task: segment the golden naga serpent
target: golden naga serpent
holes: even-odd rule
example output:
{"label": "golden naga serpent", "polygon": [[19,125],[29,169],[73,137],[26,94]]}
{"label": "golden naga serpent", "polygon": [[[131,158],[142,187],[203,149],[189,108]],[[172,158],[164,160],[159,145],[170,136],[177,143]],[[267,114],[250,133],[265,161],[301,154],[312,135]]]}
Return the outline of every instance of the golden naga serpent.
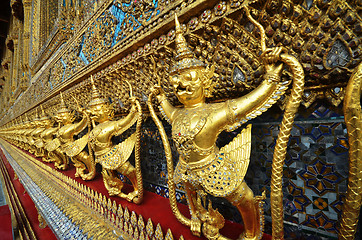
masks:
{"label": "golden naga serpent", "polygon": [[[287,149],[287,146],[294,121],[295,116],[301,101],[304,85],[304,73],[303,68],[297,59],[291,55],[281,54],[279,59],[287,65],[288,65],[293,75],[293,86],[291,90],[290,100],[288,102],[285,108],[285,112],[281,124],[273,156],[271,182],[271,205],[272,227],[272,239],[284,239],[283,220],[283,198],[282,185],[283,167]],[[262,25],[253,19],[249,11],[248,7],[245,7],[246,14],[250,21],[259,28],[261,36],[261,47],[264,53],[266,49],[265,39],[266,39],[265,31]]]}
{"label": "golden naga serpent", "polygon": [[177,220],[188,227],[192,226],[191,225],[191,219],[189,219],[183,215],[180,211],[177,206],[176,193],[176,185],[173,180],[174,172],[174,170],[172,158],[172,153],[169,141],[166,133],[161,121],[158,118],[152,105],[152,99],[155,93],[151,93],[148,98],[148,99],[147,103],[151,114],[151,116],[160,132],[161,138],[163,143],[165,154],[167,165],[168,176],[169,198],[170,203],[173,214],[176,216]]}
{"label": "golden naga serpent", "polygon": [[[143,186],[143,181],[141,169],[140,150],[141,131],[142,119],[142,109],[139,101],[136,99],[135,103],[136,103],[138,114],[136,126],[136,133],[135,154],[135,168],[138,192],[138,197],[132,201],[135,202],[133,203],[140,204],[143,200],[143,195],[144,191]],[[129,87],[130,91],[129,95],[131,99],[133,96],[133,90],[131,84],[126,80],[124,80],[127,84]]]}
{"label": "golden naga serpent", "polygon": [[273,155],[271,182],[271,204],[272,226],[272,239],[284,239],[283,222],[283,200],[282,185],[283,167],[287,149],[287,146],[294,121],[295,116],[301,101],[302,93],[303,95],[304,79],[304,73],[301,65],[295,57],[285,54],[281,54],[280,60],[289,66],[293,74],[293,86],[291,92],[290,99],[287,104],[281,125]]}
{"label": "golden naga serpent", "polygon": [[362,86],[362,63],[360,63],[348,83],[345,96],[344,105],[344,116],[348,134],[349,144],[349,173],[347,195],[344,201],[342,215],[340,220],[339,239],[353,240],[356,231],[359,217],[360,209],[362,202],[362,163],[361,165],[362,157],[362,116],[361,104]]}

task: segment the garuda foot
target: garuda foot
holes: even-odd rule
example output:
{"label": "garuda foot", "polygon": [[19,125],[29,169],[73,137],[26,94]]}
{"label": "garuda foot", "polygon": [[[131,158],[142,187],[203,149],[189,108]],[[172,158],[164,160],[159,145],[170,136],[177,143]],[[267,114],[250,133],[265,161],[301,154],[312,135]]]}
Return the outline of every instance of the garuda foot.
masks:
{"label": "garuda foot", "polygon": [[243,233],[239,236],[238,240],[259,240],[260,239],[259,236],[256,235],[252,237],[248,236],[246,236],[245,232]]}
{"label": "garuda foot", "polygon": [[94,179],[95,175],[95,172],[84,173],[86,172],[84,171],[83,171],[80,173],[80,177],[84,180],[85,180],[85,181]]}
{"label": "garuda foot", "polygon": [[74,164],[74,165],[76,168],[75,177],[81,177],[84,181],[83,177],[85,174],[86,169],[81,166]]}
{"label": "garuda foot", "polygon": [[[263,235],[263,232],[261,227],[260,229],[255,232],[257,233],[247,235],[245,231],[239,236],[238,240],[258,240],[262,239]],[[253,236],[250,236],[251,235]]]}
{"label": "garuda foot", "polygon": [[135,201],[137,201],[138,197],[138,191],[134,191],[128,194],[121,193],[119,196],[126,199],[126,200],[130,202]]}
{"label": "garuda foot", "polygon": [[61,170],[67,170],[68,169],[68,165],[66,164],[61,164],[63,165],[58,165],[58,167],[57,168]]}

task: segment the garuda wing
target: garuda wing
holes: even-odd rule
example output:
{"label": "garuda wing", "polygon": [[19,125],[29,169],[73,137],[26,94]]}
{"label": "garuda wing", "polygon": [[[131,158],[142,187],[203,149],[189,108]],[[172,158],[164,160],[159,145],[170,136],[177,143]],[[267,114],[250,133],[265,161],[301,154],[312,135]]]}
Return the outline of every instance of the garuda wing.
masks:
{"label": "garuda wing", "polygon": [[238,168],[242,171],[242,176],[244,177],[246,173],[249,163],[250,159],[251,147],[251,129],[252,125],[248,124],[246,128],[241,131],[232,141],[220,149],[220,153],[224,153],[226,157],[227,157],[232,161],[236,163]]}
{"label": "garuda wing", "polygon": [[44,143],[42,139],[37,139],[35,142],[35,146],[38,148],[43,148],[44,147]]}
{"label": "garuda wing", "polygon": [[251,145],[251,123],[228,144],[221,148],[214,161],[205,169],[200,169],[195,172],[198,177],[202,179],[202,184],[205,190],[211,194],[218,197],[224,197],[230,195],[242,183],[248,167],[250,159]]}
{"label": "garuda wing", "polygon": [[53,139],[52,141],[48,142],[45,144],[45,148],[48,152],[52,152],[53,151],[59,147],[61,146],[60,140],[57,138]]}
{"label": "garuda wing", "polygon": [[86,146],[88,142],[88,133],[81,138],[76,140],[68,145],[63,149],[67,156],[72,157],[73,157],[79,154]]}
{"label": "garuda wing", "polygon": [[96,161],[102,164],[102,166],[106,168],[106,169],[115,170],[125,162],[126,162],[132,153],[134,147],[137,139],[137,135],[135,131],[132,135],[122,142],[113,147],[110,151],[105,154],[101,156],[97,157]]}

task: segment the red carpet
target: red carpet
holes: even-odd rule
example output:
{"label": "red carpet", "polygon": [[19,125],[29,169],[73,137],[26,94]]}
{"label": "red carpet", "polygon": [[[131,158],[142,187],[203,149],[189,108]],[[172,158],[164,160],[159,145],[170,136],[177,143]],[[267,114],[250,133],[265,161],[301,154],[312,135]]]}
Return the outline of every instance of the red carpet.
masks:
{"label": "red carpet", "polygon": [[[144,199],[141,205],[137,205],[129,202],[118,197],[110,197],[112,201],[114,200],[124,208],[127,207],[130,212],[135,211],[137,215],[142,215],[146,226],[148,218],[152,218],[154,230],[159,222],[164,232],[164,237],[168,228],[171,229],[175,240],[178,239],[182,235],[186,240],[199,239],[207,239],[201,236],[201,238],[194,236],[188,228],[180,223],[173,214],[168,199],[151,192],[145,191],[144,194]],[[84,181],[80,178],[74,178],[75,168],[71,165],[69,169],[65,171],[60,171],[65,175],[70,177],[100,193],[109,197],[108,192],[105,188],[102,179],[101,174],[97,173],[95,179],[91,181]],[[221,231],[223,235],[232,239],[237,239],[243,230],[242,225],[228,221],[226,221],[225,226]],[[180,210],[185,216],[190,217],[187,206],[183,204],[178,204]],[[124,191],[128,192],[132,190],[131,186],[125,184]],[[267,240],[271,239],[271,236],[264,233],[263,240]],[[53,168],[55,164],[42,162],[39,158],[36,158],[43,163]],[[27,152],[26,153],[35,158],[36,157],[35,156]]]}
{"label": "red carpet", "polygon": [[0,235],[2,240],[12,240],[13,238],[12,234],[11,215],[8,205],[3,205],[5,206],[0,206]]}

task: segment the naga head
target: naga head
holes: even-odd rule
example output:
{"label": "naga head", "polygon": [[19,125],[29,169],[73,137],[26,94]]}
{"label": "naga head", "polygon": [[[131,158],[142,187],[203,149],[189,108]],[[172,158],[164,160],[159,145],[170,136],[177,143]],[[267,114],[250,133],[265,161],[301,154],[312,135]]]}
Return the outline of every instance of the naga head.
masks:
{"label": "naga head", "polygon": [[207,195],[206,194],[203,190],[199,190],[198,192],[197,190],[197,200],[195,206],[196,207],[198,216],[203,223],[202,226],[202,231],[205,236],[209,239],[219,239],[220,233],[219,235],[219,230],[224,227],[225,221],[223,216],[219,213],[218,209],[213,209],[212,204],[212,203],[209,199],[207,210],[206,207],[206,199]]}
{"label": "naga head", "polygon": [[112,119],[114,115],[114,110],[111,104],[106,99],[102,98],[95,84],[94,83],[93,77],[91,75],[91,83],[92,91],[91,100],[88,105],[88,107],[89,107],[87,111],[91,114],[91,119],[97,122],[101,123]]}
{"label": "naga head", "polygon": [[176,36],[175,40],[176,50],[176,58],[175,56],[176,63],[171,67],[170,74],[170,82],[174,89],[174,93],[185,106],[192,106],[204,102],[206,97],[211,97],[213,88],[212,77],[214,73],[214,67],[208,68],[203,62],[196,58],[188,46],[185,39],[176,14],[175,13]]}

